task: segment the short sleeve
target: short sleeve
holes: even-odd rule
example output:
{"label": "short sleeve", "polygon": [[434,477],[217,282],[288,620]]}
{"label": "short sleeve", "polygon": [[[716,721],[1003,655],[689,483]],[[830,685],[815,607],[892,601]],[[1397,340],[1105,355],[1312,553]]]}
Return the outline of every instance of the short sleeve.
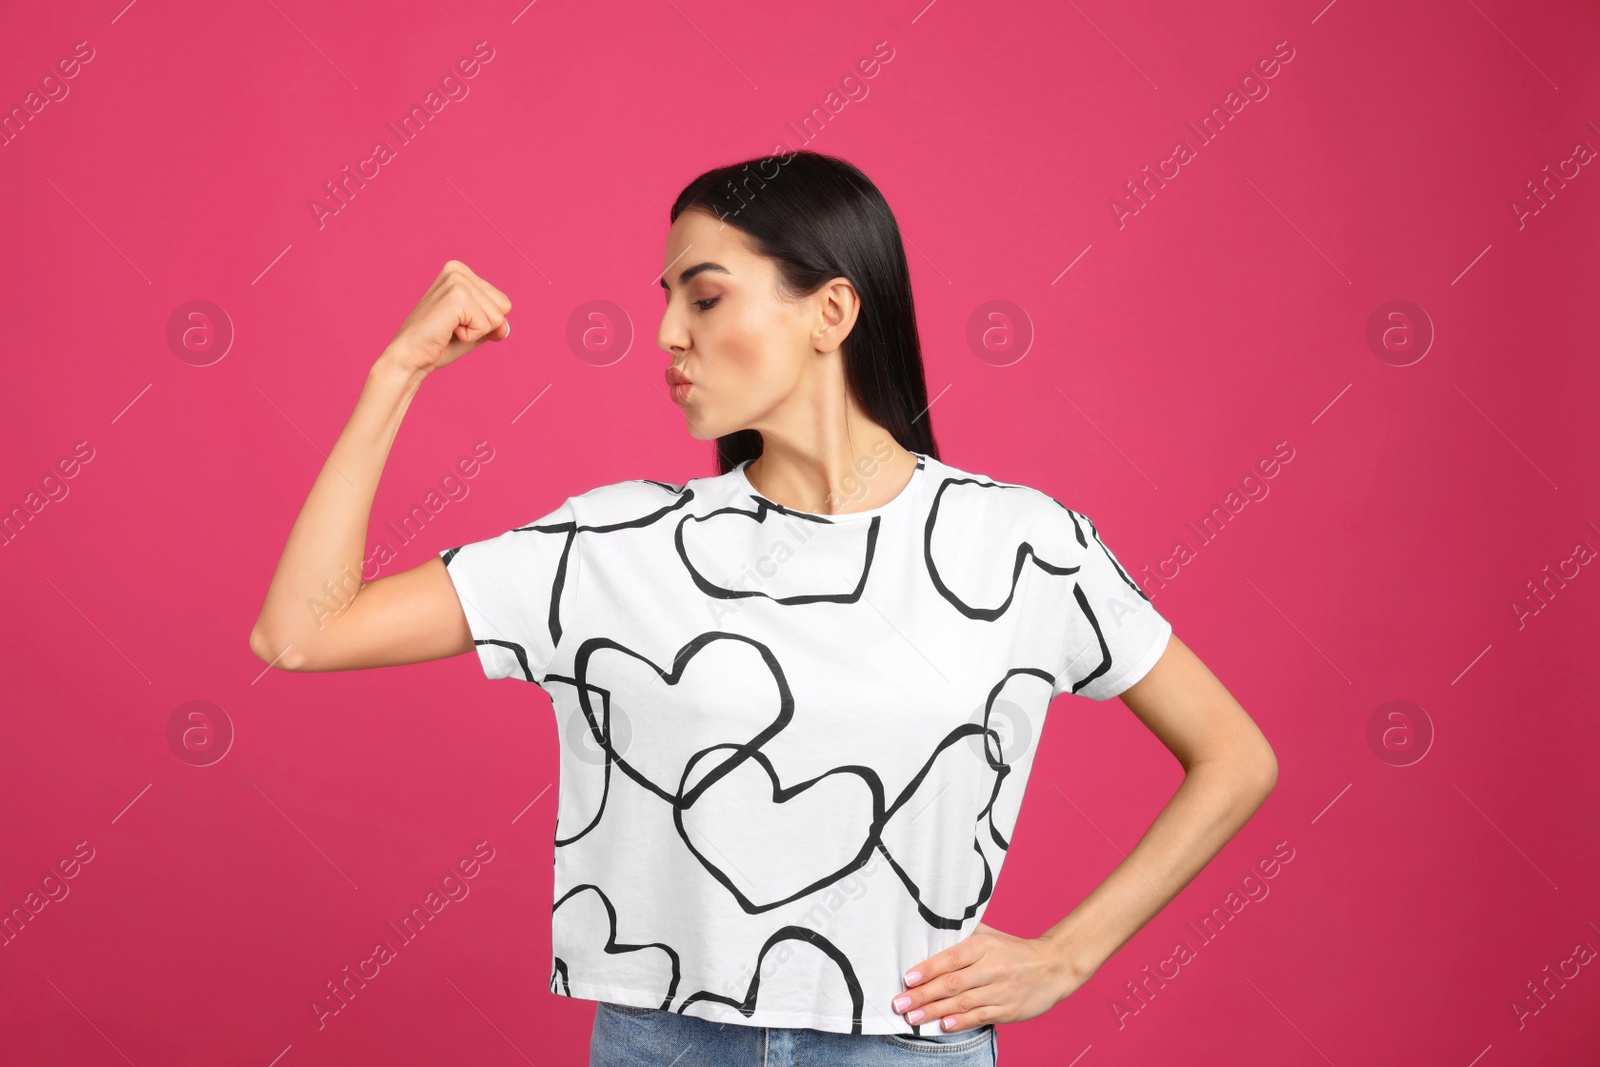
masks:
{"label": "short sleeve", "polygon": [[1102,701],[1116,697],[1140,679],[1154,666],[1166,648],[1173,629],[1118,561],[1087,516],[1064,508],[1069,524],[1067,539],[1077,552],[1070,597],[1065,604],[1064,641],[1052,695],[1071,693]]}
{"label": "short sleeve", "polygon": [[577,569],[575,553],[577,523],[572,497],[544,517],[491,538],[447,549],[440,553],[466,616],[484,674],[490,679],[513,678],[542,685],[562,633],[562,601],[571,601]]}

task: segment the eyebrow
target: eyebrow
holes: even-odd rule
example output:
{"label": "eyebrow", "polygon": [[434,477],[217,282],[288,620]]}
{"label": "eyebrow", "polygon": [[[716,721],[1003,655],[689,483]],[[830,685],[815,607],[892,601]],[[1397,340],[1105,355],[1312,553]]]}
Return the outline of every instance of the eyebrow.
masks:
{"label": "eyebrow", "polygon": [[[730,271],[720,264],[708,261],[700,263],[685,269],[679,274],[678,279],[680,285],[686,284],[698,274],[709,271],[713,271],[732,276]],[[661,288],[670,290],[664,274],[660,281]]]}

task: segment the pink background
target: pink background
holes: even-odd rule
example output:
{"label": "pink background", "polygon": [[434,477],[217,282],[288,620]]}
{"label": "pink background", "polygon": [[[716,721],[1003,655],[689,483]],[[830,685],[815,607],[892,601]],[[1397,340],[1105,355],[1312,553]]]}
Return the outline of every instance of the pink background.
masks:
{"label": "pink background", "polygon": [[[0,152],[9,374],[0,426],[5,510],[58,493],[0,548],[7,617],[0,907],[20,908],[82,841],[94,856],[0,950],[6,1064],[584,1063],[594,1004],[548,992],[556,753],[549,697],[529,684],[488,684],[472,657],[343,675],[266,672],[246,640],[286,534],[375,357],[446,260],[459,257],[515,300],[515,334],[428,381],[407,416],[373,508],[373,537],[399,550],[383,575],[540,516],[566,496],[627,477],[681,481],[713,469],[662,390],[658,275],[672,197],[700,170],[788,146],[845,156],[880,184],[908,239],[938,440],[948,463],[1042,488],[1090,516],[1163,613],[1261,724],[1281,761],[1277,791],[1235,841],[1082,989],[1040,1018],[1001,1027],[1002,1063],[1592,1064],[1600,1022],[1600,942],[1594,639],[1600,608],[1594,418],[1600,167],[1562,161],[1600,147],[1595,9],[1582,3],[1196,4],[748,3],[208,4],[11,4],[0,15],[0,106],[19,106],[80,40],[94,55]],[[1122,705],[1058,701],[988,924],[1031,937],[1065,914],[1129,851],[1180,781],[1180,767]],[[495,852],[459,900],[320,1029],[311,1003],[482,840]],[[1421,361],[1397,367],[1366,342],[1369,317],[1391,299],[1420,305],[1437,336]],[[236,334],[222,360],[195,367],[168,345],[168,320],[189,300],[214,301]],[[192,766],[167,739],[173,714],[189,700],[212,701],[235,733],[221,760]],[[481,40],[494,55],[409,145],[387,129]],[[620,305],[636,336],[621,359],[571,349],[567,320],[592,299]],[[485,440],[494,456],[408,545],[384,531]],[[1015,363],[969,347],[968,325],[991,299],[1019,306],[1032,344]],[[1189,130],[1281,41],[1294,55],[1210,144]],[[321,227],[307,204],[382,137],[397,155]],[[883,41],[894,54],[807,143],[791,128]],[[1120,227],[1110,202],[1182,138],[1197,155]],[[1196,956],[1141,1002],[1128,989],[1183,939]],[[1257,494],[1207,543],[1191,528],[1242,483]],[[1190,928],[1243,885],[1260,893],[1204,944]],[[1392,699],[1416,705],[1409,721],[1371,742],[1373,716]],[[1294,455],[1264,482],[1245,478],[1282,441]],[[1283,842],[1294,858],[1263,883],[1246,879]],[[69,480],[48,478],[81,441],[93,452]],[[1546,165],[1571,177],[1531,214]],[[1151,579],[1181,540],[1193,556]]]}

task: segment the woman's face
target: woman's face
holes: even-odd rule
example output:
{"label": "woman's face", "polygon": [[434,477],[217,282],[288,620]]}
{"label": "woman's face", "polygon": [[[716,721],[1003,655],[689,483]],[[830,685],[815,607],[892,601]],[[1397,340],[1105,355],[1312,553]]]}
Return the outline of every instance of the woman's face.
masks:
{"label": "woman's face", "polygon": [[[658,332],[658,345],[672,355],[662,387],[683,410],[692,436],[707,441],[739,430],[772,425],[769,414],[802,385],[813,370],[817,353],[836,348],[843,336],[829,326],[830,286],[797,303],[780,298],[776,263],[752,250],[743,232],[700,210],[682,212],[668,233],[661,281],[666,305]],[[689,387],[672,385],[686,376]]]}

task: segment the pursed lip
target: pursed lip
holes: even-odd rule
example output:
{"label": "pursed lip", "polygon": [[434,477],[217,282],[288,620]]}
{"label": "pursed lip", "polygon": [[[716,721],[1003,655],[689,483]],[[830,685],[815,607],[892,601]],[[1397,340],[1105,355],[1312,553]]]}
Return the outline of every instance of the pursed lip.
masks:
{"label": "pursed lip", "polygon": [[665,376],[668,386],[685,385],[691,384],[690,380],[682,371],[675,367],[668,367],[665,372]]}

